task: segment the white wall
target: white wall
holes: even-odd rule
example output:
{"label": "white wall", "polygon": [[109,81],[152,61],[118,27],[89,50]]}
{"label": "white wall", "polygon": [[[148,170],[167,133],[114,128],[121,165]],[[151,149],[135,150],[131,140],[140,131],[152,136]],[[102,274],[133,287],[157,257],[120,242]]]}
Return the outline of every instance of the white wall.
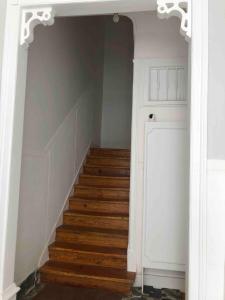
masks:
{"label": "white wall", "polygon": [[112,15],[108,17],[105,17],[105,33],[104,58],[103,96],[102,119],[101,142],[101,146],[111,148],[130,148],[131,140],[131,124],[132,102],[133,67],[133,52],[134,48],[133,33],[133,24],[127,17],[121,16],[119,23],[115,24],[112,19]]}
{"label": "white wall", "polygon": [[82,162],[91,143],[99,144],[100,140],[101,106],[102,92],[101,88],[102,82],[103,60],[103,41],[102,18],[98,17],[88,18],[67,18],[56,19],[55,25],[51,27],[38,26],[35,30],[35,39],[29,50],[26,101],[25,112],[24,135],[20,198],[15,281],[20,283],[37,268],[39,262],[43,262],[46,248],[65,205],[67,197]]}
{"label": "white wall", "polygon": [[132,13],[127,15],[134,21],[135,39],[135,51],[134,58],[158,58],[165,59],[180,58],[187,57],[188,53],[188,49],[187,44],[184,39],[180,34],[180,21],[177,17],[173,17],[169,19],[159,19],[156,12],[142,12],[138,13]]}
{"label": "white wall", "polygon": [[224,202],[225,186],[224,184],[225,180],[225,160],[208,160],[207,187],[207,224],[207,251],[206,274],[207,281],[206,300],[216,299],[220,300],[224,300],[225,294],[225,234],[224,236],[225,220],[224,216],[225,214],[225,200]]}
{"label": "white wall", "polygon": [[3,47],[4,30],[5,21],[6,5],[6,0],[1,0],[0,3],[0,87],[1,85],[1,80],[2,64]]}
{"label": "white wall", "polygon": [[[135,35],[135,70],[134,79],[135,83],[134,94],[132,129],[132,174],[131,197],[130,218],[132,221],[130,231],[134,236],[130,236],[128,254],[128,265],[131,271],[137,265],[137,277],[136,284],[141,286],[141,277],[142,265],[141,261],[142,253],[142,243],[143,197],[144,175],[144,132],[145,124],[149,119],[149,113],[155,114],[157,121],[168,122],[187,120],[187,107],[184,105],[164,105],[156,106],[146,105],[143,86],[148,85],[143,81],[148,80],[148,76],[143,77],[139,67],[151,60],[164,64],[165,60],[181,63],[179,61],[187,62],[188,54],[188,45],[180,34],[180,20],[176,18],[165,20],[159,20],[155,12],[142,12],[140,13],[127,14],[134,21]],[[168,272],[160,270],[146,269],[144,279],[145,284],[163,287],[178,288],[184,290],[185,285],[183,272]]]}
{"label": "white wall", "polygon": [[208,110],[208,157],[211,159],[225,159],[225,94],[224,81],[225,59],[225,35],[223,34],[225,26],[225,0],[209,0],[209,73]]}

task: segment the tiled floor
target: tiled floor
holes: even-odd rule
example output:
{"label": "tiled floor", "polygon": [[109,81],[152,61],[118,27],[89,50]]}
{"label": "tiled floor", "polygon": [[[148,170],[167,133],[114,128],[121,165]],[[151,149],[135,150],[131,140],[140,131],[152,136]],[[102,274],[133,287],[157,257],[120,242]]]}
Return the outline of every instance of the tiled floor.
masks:
{"label": "tiled floor", "polygon": [[24,297],[19,297],[19,300],[30,300],[28,299],[37,300],[184,300],[184,298],[179,291],[165,289],[159,290],[154,289],[151,287],[145,287],[144,291],[145,295],[141,295],[141,290],[137,288],[133,290],[133,295],[130,297],[122,297],[118,295],[105,291],[93,289],[81,288],[69,287],[57,285],[45,285],[47,286],[42,286],[37,289],[32,291],[28,296]]}
{"label": "tiled floor", "polygon": [[33,290],[28,296],[24,297],[20,297],[19,300],[30,300],[28,299],[37,300],[121,300],[121,296],[110,293],[106,291],[91,289],[75,287],[70,287],[58,285],[47,285],[44,287],[38,288],[38,290]]}
{"label": "tiled floor", "polygon": [[177,290],[161,289],[154,289],[153,287],[146,286],[144,287],[144,291],[143,295],[140,288],[134,288],[133,291],[133,295],[129,298],[123,298],[123,300],[131,300],[129,299],[136,300],[183,300],[185,299],[184,294]]}

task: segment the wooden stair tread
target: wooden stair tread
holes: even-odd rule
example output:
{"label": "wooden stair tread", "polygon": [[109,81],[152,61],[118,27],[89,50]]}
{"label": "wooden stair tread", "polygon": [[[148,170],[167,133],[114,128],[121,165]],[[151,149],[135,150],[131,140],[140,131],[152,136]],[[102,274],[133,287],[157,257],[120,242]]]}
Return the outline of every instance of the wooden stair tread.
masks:
{"label": "wooden stair tread", "polygon": [[76,184],[75,187],[76,188],[84,189],[88,189],[92,190],[93,189],[98,190],[102,190],[117,191],[129,191],[129,188],[122,188],[118,187],[120,188],[114,187],[102,187],[88,186],[80,184]]}
{"label": "wooden stair tread", "polygon": [[89,216],[103,217],[110,218],[108,219],[119,218],[123,218],[128,219],[128,214],[111,213],[103,212],[105,213],[97,212],[86,212],[74,210],[68,210],[63,214],[69,215],[73,215]]}
{"label": "wooden stair tread", "polygon": [[131,273],[127,272],[127,255],[129,220],[130,167],[130,151],[127,149],[112,149],[92,148],[83,167],[83,174],[80,174],[78,184],[74,184],[74,193],[69,199],[69,208],[64,212],[63,219],[63,224],[56,229],[56,241],[49,246],[49,260],[40,270],[41,282],[64,284],[74,286],[106,289],[124,295],[130,295],[132,286],[135,278],[135,273]]}
{"label": "wooden stair tread", "polygon": [[130,185],[130,178],[128,177],[105,176],[98,175],[82,174],[84,175],[80,175],[79,182],[81,184],[87,186],[107,187],[113,187],[120,188],[118,187],[124,188],[128,188]]}
{"label": "wooden stair tread", "polygon": [[118,236],[128,236],[128,232],[127,230],[109,229],[104,228],[99,228],[89,227],[91,228],[76,226],[66,225],[62,225],[57,228],[57,231],[61,231],[65,232],[65,231],[73,233],[89,233],[106,234]]}
{"label": "wooden stair tread", "polygon": [[[102,168],[115,169],[130,170],[130,168],[128,167],[114,166],[116,165],[110,166],[106,166],[90,164],[86,163],[88,164],[85,164],[85,167],[92,168]],[[127,177],[129,177],[128,175]]]}
{"label": "wooden stair tread", "polygon": [[86,178],[91,180],[92,179],[98,179],[105,180],[103,179],[110,180],[117,180],[126,181],[130,180],[130,177],[120,176],[107,176],[95,175],[83,174],[79,176],[81,177],[79,178]]}
{"label": "wooden stair tread", "polygon": [[112,199],[96,198],[97,199],[93,198],[82,198],[75,196],[71,196],[70,199],[70,201],[85,201],[94,203],[92,202],[98,202],[103,203],[105,202],[106,204],[110,202],[110,203],[114,203],[117,204],[121,202],[121,203],[125,203],[128,202],[129,199]]}
{"label": "wooden stair tread", "polygon": [[110,268],[95,266],[76,265],[74,264],[51,261],[48,261],[40,270],[41,273],[58,273],[70,275],[79,275],[83,277],[90,277],[97,278],[101,280],[118,281],[129,281],[133,282],[134,278],[134,273],[132,273],[122,270]]}
{"label": "wooden stair tread", "polygon": [[89,199],[74,197],[76,198],[70,198],[69,204],[69,208],[70,210],[74,210],[82,212],[90,213],[94,212],[98,214],[99,213],[103,213],[109,214],[107,213],[116,214],[123,214],[129,216],[129,204],[128,199],[120,199],[122,200],[116,199],[98,199]]}
{"label": "wooden stair tread", "polygon": [[83,170],[83,174],[95,175],[102,176],[121,177],[130,178],[130,168],[128,167],[117,166],[113,165],[112,166],[96,165],[98,164],[89,165],[88,163],[84,166]]}
{"label": "wooden stair tread", "polygon": [[130,160],[129,158],[104,156],[100,156],[90,155],[86,157],[86,164],[91,165],[98,165],[111,167],[112,166],[129,167],[130,167]]}
{"label": "wooden stair tread", "polygon": [[117,199],[127,201],[129,201],[129,188],[119,187],[121,188],[112,187],[108,187],[90,186],[79,184],[78,184],[74,186],[74,194],[73,196],[81,198],[90,199],[102,199],[109,200],[113,199],[113,200]]}
{"label": "wooden stair tread", "polygon": [[131,152],[130,149],[122,148],[106,148],[96,147],[92,147],[91,146],[90,151],[96,150],[103,151],[109,151],[120,152],[118,153],[122,152],[126,152],[130,153]]}
{"label": "wooden stair tread", "polygon": [[66,251],[75,251],[86,252],[90,252],[114,255],[121,256],[127,256],[127,252],[126,249],[116,248],[112,248],[100,246],[87,245],[77,244],[59,242],[55,242],[49,246],[52,249],[62,249]]}
{"label": "wooden stair tread", "polygon": [[112,156],[102,156],[90,154],[87,157],[87,159],[91,158],[89,159],[105,160],[107,160],[111,161],[109,160],[118,161],[116,160],[121,161],[125,161],[130,162],[130,158],[126,157]]}
{"label": "wooden stair tread", "polygon": [[93,153],[96,155],[107,156],[109,155],[114,156],[121,156],[130,157],[131,151],[128,149],[122,149],[106,148],[91,148],[90,150],[90,154],[94,154]]}

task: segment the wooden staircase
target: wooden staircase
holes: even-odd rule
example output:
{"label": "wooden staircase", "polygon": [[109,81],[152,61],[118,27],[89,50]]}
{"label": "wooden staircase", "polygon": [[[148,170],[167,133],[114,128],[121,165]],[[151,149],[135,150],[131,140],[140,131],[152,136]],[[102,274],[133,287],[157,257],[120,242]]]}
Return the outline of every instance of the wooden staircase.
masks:
{"label": "wooden staircase", "polygon": [[56,241],[49,248],[49,261],[40,269],[41,279],[42,282],[58,283],[67,285],[105,289],[129,296],[136,274],[127,272],[128,221],[129,215],[130,154],[129,150],[105,149],[97,148],[91,149],[83,169],[83,174],[80,175],[79,182],[75,187],[74,194],[69,201],[69,210],[64,212],[64,216],[63,225],[56,229]]}

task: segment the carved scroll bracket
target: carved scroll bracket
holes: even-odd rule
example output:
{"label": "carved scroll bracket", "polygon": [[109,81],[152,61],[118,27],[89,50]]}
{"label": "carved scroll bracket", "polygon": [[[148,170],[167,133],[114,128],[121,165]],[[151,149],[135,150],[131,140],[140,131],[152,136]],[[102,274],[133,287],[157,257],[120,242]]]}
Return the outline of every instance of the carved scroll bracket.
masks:
{"label": "carved scroll bracket", "polygon": [[180,18],[181,20],[181,27],[180,29],[182,36],[183,34],[188,42],[191,38],[191,0],[157,0],[158,14],[160,18],[168,18],[171,16],[176,16]]}
{"label": "carved scroll bracket", "polygon": [[42,8],[23,9],[22,11],[21,26],[21,33],[20,44],[23,46],[28,47],[29,45],[33,40],[33,31],[36,25],[41,24],[45,25],[45,26],[54,24],[54,11],[52,7],[40,7]]}

